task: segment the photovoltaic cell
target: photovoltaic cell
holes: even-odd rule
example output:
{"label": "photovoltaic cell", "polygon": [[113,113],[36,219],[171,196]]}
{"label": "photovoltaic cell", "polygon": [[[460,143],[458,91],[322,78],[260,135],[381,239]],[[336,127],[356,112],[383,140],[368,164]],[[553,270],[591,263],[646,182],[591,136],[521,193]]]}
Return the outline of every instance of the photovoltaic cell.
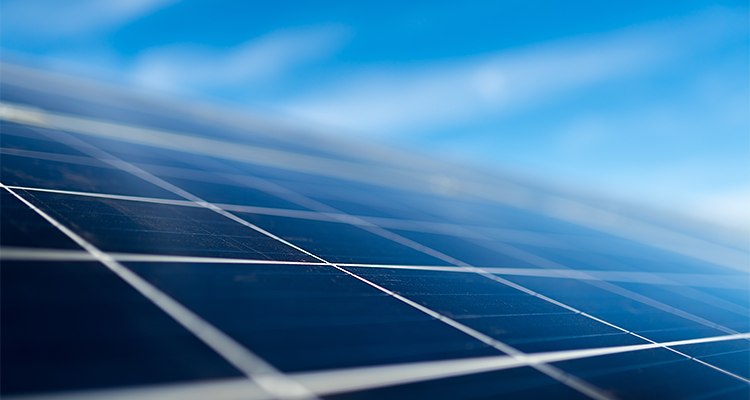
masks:
{"label": "photovoltaic cell", "polygon": [[135,271],[236,339],[285,372],[330,368],[338,368],[386,363],[424,361],[444,358],[497,355],[498,351],[439,322],[420,312],[329,266],[238,265],[184,264],[173,263],[163,264],[132,263],[128,265]]}
{"label": "photovoltaic cell", "polygon": [[18,156],[10,154],[2,154],[3,166],[0,177],[6,185],[100,193],[177,199],[175,195],[145,182],[123,171],[115,170],[99,161],[88,157],[81,157],[91,165],[85,165],[62,161]]}
{"label": "photovoltaic cell", "polygon": [[37,262],[5,262],[2,266],[2,315],[3,320],[2,361],[2,389],[4,394],[53,390],[85,389],[124,385],[136,385],[238,376],[239,372],[208,347],[108,270],[95,263]]}
{"label": "photovoltaic cell", "polygon": [[354,226],[334,222],[302,220],[298,219],[243,213],[239,213],[249,221],[267,230],[275,233],[285,239],[331,262],[352,263],[404,265],[448,265],[445,261],[438,259]]}
{"label": "photovoltaic cell", "polygon": [[38,192],[28,192],[26,197],[62,222],[78,227],[81,234],[102,250],[111,252],[140,253],[210,257],[263,259],[281,261],[315,261],[311,257],[260,233],[231,221],[205,208],[142,203],[137,202]]}
{"label": "photovoltaic cell", "polygon": [[57,229],[20,201],[4,190],[0,195],[0,237],[3,246],[12,247],[70,249],[79,249],[81,248]]}
{"label": "photovoltaic cell", "polygon": [[472,273],[456,273],[450,274],[428,271],[388,271],[368,269],[355,269],[356,273],[430,308],[528,353],[545,351],[568,350],[578,348],[604,347],[645,343],[643,341],[611,327],[554,304]]}
{"label": "photovoltaic cell", "polygon": [[[606,356],[596,359],[587,359],[568,361],[556,364],[561,368],[571,372],[601,387],[611,388],[615,395],[622,398],[657,398],[661,397],[680,398],[711,398],[717,395],[730,393],[740,399],[748,394],[747,387],[736,379],[663,349],[655,349],[641,352]],[[686,376],[691,376],[696,379],[685,379]],[[632,382],[638,382],[637,386]]]}

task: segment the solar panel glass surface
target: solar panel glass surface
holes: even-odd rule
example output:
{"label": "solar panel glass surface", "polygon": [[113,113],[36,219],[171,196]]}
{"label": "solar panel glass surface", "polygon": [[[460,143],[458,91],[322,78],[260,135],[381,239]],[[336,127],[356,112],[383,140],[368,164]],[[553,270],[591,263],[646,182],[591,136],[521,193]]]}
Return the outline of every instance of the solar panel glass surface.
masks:
{"label": "solar panel glass surface", "polygon": [[[747,247],[665,227],[621,213],[599,210],[551,192],[428,161],[373,157],[366,147],[326,144],[256,128],[251,121],[244,127],[142,99],[107,92],[87,93],[66,81],[11,73],[2,82],[1,164],[2,198],[1,228],[2,396],[15,399],[116,398],[409,398],[748,398],[750,385],[750,282]],[[579,213],[569,218],[557,211],[562,206]],[[29,83],[36,79],[50,85],[43,89]]]}

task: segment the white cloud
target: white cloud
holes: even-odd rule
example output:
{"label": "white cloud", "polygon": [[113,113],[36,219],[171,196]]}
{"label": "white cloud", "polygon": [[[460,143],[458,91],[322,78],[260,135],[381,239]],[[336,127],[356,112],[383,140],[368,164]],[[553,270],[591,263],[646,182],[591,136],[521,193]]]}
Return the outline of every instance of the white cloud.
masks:
{"label": "white cloud", "polygon": [[24,36],[28,39],[58,39],[75,35],[84,34],[103,29],[113,29],[153,12],[178,2],[179,0],[70,0],[65,1],[47,0],[5,0],[2,5],[3,19],[3,34],[18,37]]}
{"label": "white cloud", "polygon": [[182,44],[149,49],[138,57],[132,79],[139,85],[151,88],[174,91],[212,89],[228,87],[235,87],[271,80],[287,73],[293,68],[322,59],[339,50],[349,38],[349,30],[341,26],[325,26],[320,27],[293,29],[276,31],[228,49],[220,49]]}
{"label": "white cloud", "polygon": [[446,60],[420,65],[408,65],[398,68],[372,68],[353,72],[346,77],[280,106],[287,114],[322,124],[380,136],[417,129],[423,130],[452,124],[457,125],[469,121],[538,105],[575,90],[590,87],[601,82],[646,71],[663,66],[687,53],[709,46],[716,41],[745,29],[744,14],[727,11],[715,11],[680,21],[640,27],[592,38],[578,38],[460,60]]}
{"label": "white cloud", "polygon": [[750,190],[746,187],[738,187],[733,189],[708,193],[691,198],[689,203],[685,208],[687,214],[694,217],[706,220],[717,221],[727,226],[741,229],[746,232],[750,231]]}

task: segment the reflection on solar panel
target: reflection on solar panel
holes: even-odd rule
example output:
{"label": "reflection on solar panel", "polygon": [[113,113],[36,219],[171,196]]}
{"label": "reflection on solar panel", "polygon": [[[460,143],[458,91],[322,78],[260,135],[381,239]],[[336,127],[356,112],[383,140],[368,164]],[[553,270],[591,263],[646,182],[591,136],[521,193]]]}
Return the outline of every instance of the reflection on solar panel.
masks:
{"label": "reflection on solar panel", "polygon": [[432,399],[529,398],[748,398],[750,391],[750,283],[747,242],[677,222],[621,212],[495,177],[393,152],[308,138],[285,128],[203,109],[179,107],[10,66],[2,67],[2,395],[8,399],[191,398],[229,399],[376,398]]}

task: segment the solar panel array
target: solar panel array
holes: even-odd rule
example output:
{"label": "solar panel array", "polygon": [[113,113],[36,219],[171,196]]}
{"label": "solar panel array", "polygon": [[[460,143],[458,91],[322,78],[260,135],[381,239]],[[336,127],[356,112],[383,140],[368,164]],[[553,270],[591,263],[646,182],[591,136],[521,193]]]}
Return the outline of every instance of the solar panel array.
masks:
{"label": "solar panel array", "polygon": [[626,398],[750,398],[750,283],[747,243],[591,207],[547,191],[416,158],[299,135],[258,123],[224,120],[207,112],[193,111],[5,65],[1,93],[2,230],[1,234],[2,396],[9,399],[138,398],[286,399],[309,398],[343,399]]}

